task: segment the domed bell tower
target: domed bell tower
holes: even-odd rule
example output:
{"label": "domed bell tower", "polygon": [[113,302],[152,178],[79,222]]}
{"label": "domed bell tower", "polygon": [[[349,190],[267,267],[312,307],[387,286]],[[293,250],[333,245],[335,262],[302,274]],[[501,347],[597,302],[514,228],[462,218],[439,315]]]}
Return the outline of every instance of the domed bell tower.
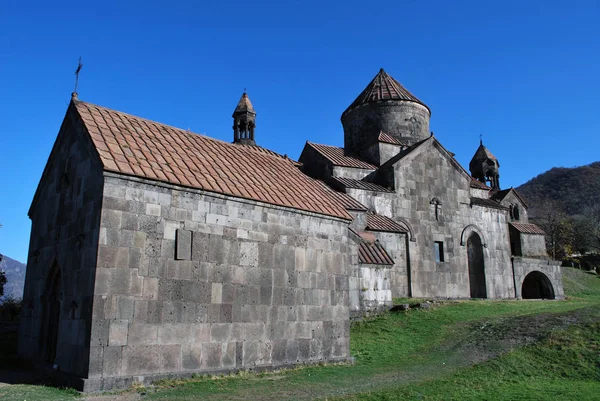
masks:
{"label": "domed bell tower", "polygon": [[256,145],[255,140],[255,123],[256,113],[245,91],[237,104],[232,116],[234,121],[233,126],[234,136],[233,143],[236,143],[248,145]]}
{"label": "domed bell tower", "polygon": [[429,125],[431,112],[425,104],[413,95],[397,81],[381,69],[373,79],[349,107],[342,114],[341,119],[344,130],[344,145],[346,152],[359,154],[367,147],[378,141],[380,133],[384,132],[407,147],[430,137]]}
{"label": "domed bell tower", "polygon": [[469,164],[471,175],[479,181],[488,185],[493,189],[498,190],[500,189],[499,178],[499,163],[497,158],[482,144],[482,140],[480,140],[480,145]]}

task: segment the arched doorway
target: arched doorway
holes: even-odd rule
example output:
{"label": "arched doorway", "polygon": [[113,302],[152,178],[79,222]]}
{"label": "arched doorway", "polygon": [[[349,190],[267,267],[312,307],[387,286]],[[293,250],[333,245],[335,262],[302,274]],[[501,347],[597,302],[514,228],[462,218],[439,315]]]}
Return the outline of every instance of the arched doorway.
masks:
{"label": "arched doorway", "polygon": [[44,348],[43,353],[45,361],[53,363],[56,357],[60,319],[61,299],[61,274],[56,262],[51,269],[47,282],[45,311],[44,328],[42,335],[44,339]]}
{"label": "arched doorway", "polygon": [[526,276],[523,282],[521,295],[523,299],[555,299],[554,290],[550,281],[546,275],[538,271],[533,271]]}
{"label": "arched doorway", "polygon": [[469,274],[470,292],[471,298],[487,298],[483,249],[481,238],[476,232],[473,232],[467,240],[467,247]]}

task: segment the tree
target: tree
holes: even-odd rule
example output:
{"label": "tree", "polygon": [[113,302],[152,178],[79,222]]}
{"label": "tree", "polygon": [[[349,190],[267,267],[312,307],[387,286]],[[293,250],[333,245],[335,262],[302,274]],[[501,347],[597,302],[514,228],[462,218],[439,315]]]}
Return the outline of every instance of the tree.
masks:
{"label": "tree", "polygon": [[584,208],[583,212],[577,219],[577,225],[576,223],[578,241],[585,250],[592,251],[596,253],[600,253],[600,204],[596,204]]}
{"label": "tree", "polygon": [[574,236],[573,224],[572,219],[562,210],[564,210],[559,203],[553,200],[546,199],[539,204],[532,212],[532,220],[538,224],[546,233],[546,242],[549,254],[555,260],[559,260],[572,253],[573,248]]}
{"label": "tree", "polygon": [[7,282],[7,280],[6,275],[4,271],[0,271],[0,296],[3,296],[4,294],[4,286]]}

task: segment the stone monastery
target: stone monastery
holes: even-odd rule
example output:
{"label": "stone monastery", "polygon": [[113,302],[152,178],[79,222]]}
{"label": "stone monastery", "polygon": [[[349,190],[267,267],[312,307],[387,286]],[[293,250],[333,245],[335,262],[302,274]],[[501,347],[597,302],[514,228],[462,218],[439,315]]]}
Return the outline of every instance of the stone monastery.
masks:
{"label": "stone monastery", "polygon": [[146,381],[173,375],[281,367],[304,363],[348,360],[350,320],[388,308],[395,297],[448,298],[561,298],[563,294],[560,265],[547,259],[543,231],[528,221],[526,201],[513,189],[500,189],[498,159],[481,143],[466,171],[429,131],[430,109],[382,69],[342,114],[344,148],[307,142],[298,162],[256,145],[256,112],[245,92],[233,113],[233,143],[228,143],[78,100],[74,93],[29,211],[32,227],[19,340],[19,354],[41,367],[50,366],[62,381],[85,392],[129,386],[133,381]]}

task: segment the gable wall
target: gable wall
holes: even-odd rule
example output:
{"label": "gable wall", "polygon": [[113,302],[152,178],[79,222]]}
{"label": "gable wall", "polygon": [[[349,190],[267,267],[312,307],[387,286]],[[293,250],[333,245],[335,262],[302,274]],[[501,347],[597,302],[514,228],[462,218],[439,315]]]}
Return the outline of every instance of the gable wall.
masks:
{"label": "gable wall", "polygon": [[[488,243],[488,247],[483,249],[488,297],[503,298],[514,296],[510,259],[510,245],[505,211],[470,205],[470,179],[434,146],[429,146],[416,154],[408,156],[394,165],[394,170],[396,193],[375,193],[366,191],[348,190],[348,194],[379,213],[395,219],[405,218],[414,229],[415,241],[408,241],[409,266],[405,260],[404,265],[410,270],[413,297],[439,297],[462,298],[470,297],[469,278],[466,243],[461,246],[461,234],[467,226],[474,225]],[[393,297],[409,296],[410,292],[399,292],[402,287],[407,288],[407,275],[396,275],[396,282],[392,282]],[[435,262],[434,241],[443,241],[445,262]],[[439,209],[439,221],[435,217],[435,208],[430,202],[435,196],[443,203]]]}
{"label": "gable wall", "polygon": [[[320,361],[343,360],[349,356],[349,327],[348,266],[356,257],[356,246],[348,241],[348,222],[219,196],[108,176],[105,183],[94,307],[92,339],[93,364],[90,371],[90,388],[110,388],[141,374],[147,377],[176,372],[209,372]],[[176,247],[188,247],[189,260],[176,260]],[[192,236],[185,240],[175,237],[183,234]]]}
{"label": "gable wall", "polygon": [[[61,270],[61,303],[58,330],[58,344],[55,363],[59,365],[60,371],[83,376],[87,375],[92,301],[99,230],[102,187],[102,169],[78,121],[68,112],[39,186],[36,198],[30,211],[32,225],[23,300],[23,309],[19,334],[19,354],[26,358],[39,361],[46,355],[45,339],[49,327],[44,323],[48,304],[47,294],[50,270],[55,262]],[[68,178],[68,186],[61,177],[66,170]],[[66,160],[69,166],[65,170]]]}
{"label": "gable wall", "polygon": [[514,205],[518,205],[519,211],[519,220],[512,219],[512,221],[523,223],[527,223],[529,222],[527,209],[518,197],[511,191],[511,192],[507,194],[505,198],[502,200],[501,205],[508,207],[512,204]]}

